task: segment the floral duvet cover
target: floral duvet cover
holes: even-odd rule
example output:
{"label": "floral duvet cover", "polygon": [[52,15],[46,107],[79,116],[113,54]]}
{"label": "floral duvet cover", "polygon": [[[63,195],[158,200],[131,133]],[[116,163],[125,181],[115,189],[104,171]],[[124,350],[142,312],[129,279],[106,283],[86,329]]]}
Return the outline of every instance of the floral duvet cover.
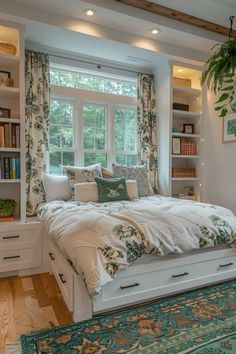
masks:
{"label": "floral duvet cover", "polygon": [[145,254],[165,255],[172,254],[179,254],[206,247],[213,247],[220,244],[227,244],[232,247],[236,242],[236,218],[230,210],[218,206],[190,201],[164,197],[157,195],[129,201],[102,203],[89,203],[54,201],[42,204],[38,209],[38,218],[44,222],[50,238],[57,244],[61,251],[73,264],[77,272],[82,274],[91,295],[98,293],[104,285],[114,279],[118,272],[128,267],[130,263]]}

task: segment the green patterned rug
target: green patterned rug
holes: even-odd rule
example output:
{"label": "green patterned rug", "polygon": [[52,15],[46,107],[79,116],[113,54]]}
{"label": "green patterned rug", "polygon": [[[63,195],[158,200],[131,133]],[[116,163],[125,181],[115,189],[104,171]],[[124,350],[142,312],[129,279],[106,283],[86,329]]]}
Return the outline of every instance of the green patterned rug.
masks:
{"label": "green patterned rug", "polygon": [[223,354],[236,353],[236,281],[231,281],[226,283],[159,300],[152,303],[106,316],[100,316],[90,320],[79,323],[57,327],[21,336],[22,354],[64,353],[73,354],[105,354],[128,353],[170,354],[179,353],[206,354]]}

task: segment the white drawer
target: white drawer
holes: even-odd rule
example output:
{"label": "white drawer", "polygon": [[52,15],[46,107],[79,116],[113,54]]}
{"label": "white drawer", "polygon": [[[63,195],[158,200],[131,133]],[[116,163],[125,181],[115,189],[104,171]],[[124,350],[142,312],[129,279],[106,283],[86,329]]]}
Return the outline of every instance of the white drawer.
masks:
{"label": "white drawer", "polygon": [[0,234],[0,249],[2,250],[13,249],[17,249],[36,246],[40,243],[41,235],[41,228],[39,227],[35,227],[30,229],[29,228],[23,229],[25,228],[21,228],[9,231],[1,231]]}
{"label": "white drawer", "polygon": [[71,271],[66,268],[68,268],[68,264],[65,265],[66,260],[64,260],[54,248],[50,247],[50,250],[49,255],[50,259],[51,269],[57,281],[59,287],[61,291],[65,302],[69,310],[69,311],[73,311],[73,281],[72,268]]}
{"label": "white drawer", "polygon": [[94,311],[96,312],[104,310],[110,307],[115,307],[156,297],[166,294],[181,291],[188,288],[195,287],[206,284],[210,282],[224,280],[222,279],[233,277],[236,275],[236,256],[229,256],[211,260],[183,265],[166,269],[152,271],[150,270],[145,273],[127,276],[125,276],[125,272],[121,272],[115,281],[109,283],[104,287],[102,292],[96,297],[96,301],[94,303]]}
{"label": "white drawer", "polygon": [[30,268],[37,267],[41,265],[41,246],[39,249],[35,247],[33,248],[20,249],[10,250],[1,250],[0,253],[0,272],[5,272],[24,269],[26,268]]}

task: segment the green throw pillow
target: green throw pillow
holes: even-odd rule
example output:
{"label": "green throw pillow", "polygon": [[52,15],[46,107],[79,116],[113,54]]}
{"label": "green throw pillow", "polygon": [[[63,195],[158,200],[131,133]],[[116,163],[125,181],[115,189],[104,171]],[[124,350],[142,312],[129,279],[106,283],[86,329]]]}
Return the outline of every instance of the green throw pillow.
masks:
{"label": "green throw pillow", "polygon": [[117,201],[124,200],[129,200],[125,179],[124,177],[107,179],[97,177],[93,179],[97,182],[98,188],[98,201],[101,202]]}

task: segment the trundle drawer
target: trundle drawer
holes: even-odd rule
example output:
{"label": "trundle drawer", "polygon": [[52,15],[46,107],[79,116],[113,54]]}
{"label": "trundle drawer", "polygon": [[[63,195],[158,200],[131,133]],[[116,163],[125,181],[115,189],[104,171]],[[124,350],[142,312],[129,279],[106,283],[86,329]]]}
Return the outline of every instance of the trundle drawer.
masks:
{"label": "trundle drawer", "polygon": [[216,282],[224,279],[236,276],[236,256],[229,256],[217,259],[178,266],[160,270],[153,271],[151,270],[139,275],[137,274],[125,277],[125,272],[121,272],[115,281],[108,284],[104,287],[102,292],[96,297],[96,301],[94,303],[94,311],[100,311],[110,307],[120,306],[124,304],[132,303],[160,296],[166,294],[181,291],[188,288],[206,284],[211,280]]}
{"label": "trundle drawer", "polygon": [[53,273],[57,281],[59,287],[61,291],[65,302],[69,310],[69,311],[73,311],[73,281],[72,270],[68,269],[68,264],[65,264],[66,260],[62,259],[62,256],[58,254],[57,250],[51,248],[49,254],[52,273]]}
{"label": "trundle drawer", "polygon": [[35,248],[16,249],[14,250],[6,250],[0,251],[0,272],[4,272],[16,270],[20,270],[26,268],[30,268],[37,267],[41,265],[41,248],[39,249]]}

